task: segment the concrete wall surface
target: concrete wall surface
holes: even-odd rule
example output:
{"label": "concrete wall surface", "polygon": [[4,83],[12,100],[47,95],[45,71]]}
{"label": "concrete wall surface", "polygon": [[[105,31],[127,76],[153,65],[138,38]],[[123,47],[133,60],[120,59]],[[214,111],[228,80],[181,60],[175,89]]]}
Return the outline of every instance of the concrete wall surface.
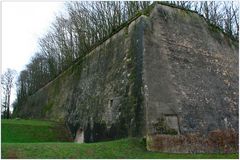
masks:
{"label": "concrete wall surface", "polygon": [[[166,6],[158,5],[154,9],[149,17],[150,25],[146,30],[144,37],[143,79],[145,99],[146,117],[149,150],[158,150],[166,152],[231,152],[238,151],[238,97],[238,71],[238,44],[230,39],[221,32],[216,30],[207,24],[203,18],[196,14]],[[196,138],[196,142],[192,141],[192,137]],[[173,134],[172,138],[168,136]]]}
{"label": "concrete wall surface", "polygon": [[20,117],[29,118],[46,119],[65,122],[71,131],[73,137],[80,142],[93,142],[114,139],[131,136],[146,136],[147,142],[147,149],[152,151],[189,153],[196,152],[238,152],[238,93],[238,71],[238,42],[232,40],[221,31],[206,22],[204,18],[192,12],[158,4],[154,7],[149,16],[140,16],[96,48],[50,83],[28,98],[17,114]]}

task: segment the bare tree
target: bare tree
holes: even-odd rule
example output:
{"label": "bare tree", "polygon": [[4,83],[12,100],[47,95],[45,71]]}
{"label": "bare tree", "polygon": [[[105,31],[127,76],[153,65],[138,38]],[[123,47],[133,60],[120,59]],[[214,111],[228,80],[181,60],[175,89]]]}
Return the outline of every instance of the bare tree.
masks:
{"label": "bare tree", "polygon": [[[231,7],[233,11],[233,14],[234,22],[236,26],[236,31],[237,31],[236,35],[239,36],[239,7],[240,6],[234,5],[234,4],[232,1]],[[239,5],[239,1],[238,4]]]}
{"label": "bare tree", "polygon": [[3,110],[4,119],[5,118],[9,119],[10,117],[10,104],[11,90],[13,87],[13,82],[14,78],[16,75],[16,71],[8,68],[6,72],[2,75],[1,76],[1,83],[3,92],[3,96],[4,98],[2,103],[4,104],[2,104]]}

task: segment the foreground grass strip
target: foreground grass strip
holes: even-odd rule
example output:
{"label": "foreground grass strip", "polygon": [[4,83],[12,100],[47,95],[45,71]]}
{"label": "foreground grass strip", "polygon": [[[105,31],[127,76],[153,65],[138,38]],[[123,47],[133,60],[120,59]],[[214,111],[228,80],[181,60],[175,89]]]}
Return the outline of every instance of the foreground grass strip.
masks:
{"label": "foreground grass strip", "polygon": [[158,159],[165,158],[169,158],[173,159],[178,158],[184,159],[189,158],[198,158],[196,159],[205,158],[212,158],[217,159],[215,158],[230,159],[238,159],[238,154],[170,154],[166,153],[150,152],[146,151],[145,147],[141,140],[136,138],[129,139],[125,139],[113,141],[106,142],[92,143],[85,144],[69,143],[2,143],[2,158],[73,158],[77,159],[82,158],[122,158],[120,159],[129,158],[153,158],[151,159],[158,158]]}

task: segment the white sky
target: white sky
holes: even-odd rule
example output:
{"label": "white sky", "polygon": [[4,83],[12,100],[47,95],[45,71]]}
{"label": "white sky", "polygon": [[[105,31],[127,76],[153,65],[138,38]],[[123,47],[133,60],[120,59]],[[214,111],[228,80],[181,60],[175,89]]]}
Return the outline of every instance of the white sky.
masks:
{"label": "white sky", "polygon": [[[37,50],[37,43],[39,38],[46,33],[49,27],[54,20],[58,12],[64,8],[64,2],[8,2],[4,1],[6,2],[2,2],[2,74],[8,68],[15,69],[18,73],[23,70],[25,66],[29,61],[31,57]],[[15,89],[11,98],[11,103],[16,97]]]}

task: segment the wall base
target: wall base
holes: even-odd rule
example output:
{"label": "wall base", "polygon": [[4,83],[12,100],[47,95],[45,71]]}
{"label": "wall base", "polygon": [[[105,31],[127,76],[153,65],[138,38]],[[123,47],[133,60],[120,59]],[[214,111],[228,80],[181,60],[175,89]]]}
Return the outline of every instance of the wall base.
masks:
{"label": "wall base", "polygon": [[165,135],[159,134],[147,135],[147,150],[152,151],[166,152],[177,153],[238,153],[238,133],[237,133],[232,130],[222,131],[224,130],[216,130],[211,132],[206,136],[205,136],[198,134],[176,135]]}

